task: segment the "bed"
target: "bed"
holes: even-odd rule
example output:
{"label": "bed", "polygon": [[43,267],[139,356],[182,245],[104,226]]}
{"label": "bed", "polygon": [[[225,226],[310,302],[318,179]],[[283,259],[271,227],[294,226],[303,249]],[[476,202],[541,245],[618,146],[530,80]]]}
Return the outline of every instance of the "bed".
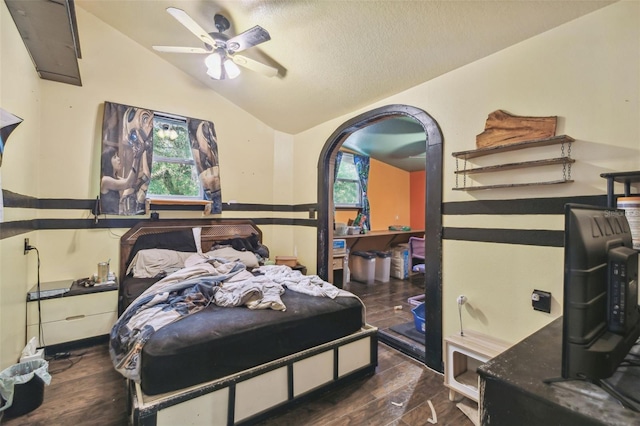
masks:
{"label": "bed", "polygon": [[[169,322],[151,333],[135,356],[112,356],[117,369],[135,371],[135,375],[126,374],[131,424],[149,425],[178,424],[250,424],[262,420],[277,411],[350,380],[374,373],[377,362],[377,329],[366,324],[363,305],[359,299],[342,293],[337,297],[315,297],[297,287],[319,279],[287,268],[262,266],[259,259],[269,249],[262,245],[262,232],[251,220],[170,220],[141,222],[122,236],[120,247],[119,296],[119,319],[111,333],[110,350],[119,349],[121,338],[132,334],[125,324],[137,315],[136,309],[162,292],[153,289],[187,288],[192,281],[189,263],[207,253],[232,247],[249,253],[258,260],[254,266],[230,258],[205,261],[221,270],[216,277],[234,276],[230,281],[251,272],[260,282],[285,277],[285,289],[267,309],[248,309],[249,304],[236,307],[218,306],[218,299],[229,300],[220,288],[226,288],[227,280],[213,286],[217,291],[212,301],[196,311]],[[168,271],[165,277],[132,276],[142,255],[163,251],[186,258],[186,267]],[[122,368],[122,359],[135,359],[135,368]],[[320,283],[326,294],[336,289],[328,283]]]}

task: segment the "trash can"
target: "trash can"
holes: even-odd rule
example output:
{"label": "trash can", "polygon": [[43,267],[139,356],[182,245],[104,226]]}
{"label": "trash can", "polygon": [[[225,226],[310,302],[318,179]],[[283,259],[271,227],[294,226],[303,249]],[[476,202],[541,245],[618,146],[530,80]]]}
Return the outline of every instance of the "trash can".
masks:
{"label": "trash can", "polygon": [[376,258],[375,263],[375,280],[385,283],[390,281],[390,274],[391,254],[390,252],[380,251],[375,251]]}
{"label": "trash can", "polygon": [[0,372],[0,394],[3,404],[0,408],[0,412],[6,418],[16,417],[30,412],[37,408],[42,404],[44,395],[44,386],[50,384],[51,377],[48,371],[48,362],[43,359],[37,359],[16,364]]}
{"label": "trash can", "polygon": [[375,254],[368,252],[360,251],[352,252],[349,260],[350,262],[350,272],[353,280],[369,284],[373,284],[375,279]]}

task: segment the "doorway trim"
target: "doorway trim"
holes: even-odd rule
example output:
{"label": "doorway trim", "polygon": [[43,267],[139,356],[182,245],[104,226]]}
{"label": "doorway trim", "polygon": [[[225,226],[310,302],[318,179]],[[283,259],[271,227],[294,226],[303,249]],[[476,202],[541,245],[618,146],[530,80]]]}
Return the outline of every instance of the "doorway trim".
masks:
{"label": "doorway trim", "polygon": [[327,140],[321,152],[318,163],[318,206],[317,249],[317,272],[320,277],[326,280],[329,274],[329,266],[331,262],[329,249],[332,239],[333,224],[329,223],[332,217],[329,212],[333,210],[331,192],[333,180],[333,161],[341,145],[352,133],[376,122],[397,116],[407,116],[413,118],[422,125],[426,135],[426,170],[425,223],[425,309],[425,321],[427,325],[425,335],[425,362],[427,366],[439,372],[443,372],[442,327],[442,196],[443,136],[438,124],[431,116],[421,109],[407,105],[393,104],[374,109],[350,119],[337,128]]}

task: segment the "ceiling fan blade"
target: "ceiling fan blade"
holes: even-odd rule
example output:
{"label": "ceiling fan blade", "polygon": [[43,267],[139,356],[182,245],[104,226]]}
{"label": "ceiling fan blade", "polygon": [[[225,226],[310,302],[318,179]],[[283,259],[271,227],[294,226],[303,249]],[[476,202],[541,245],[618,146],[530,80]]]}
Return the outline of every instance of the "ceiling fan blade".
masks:
{"label": "ceiling fan blade", "polygon": [[266,29],[259,26],[254,26],[254,27],[230,39],[226,42],[228,50],[231,52],[238,52],[270,40],[270,36]]}
{"label": "ceiling fan blade", "polygon": [[195,47],[189,47],[167,46],[152,46],[154,50],[161,52],[174,53],[190,53],[203,54],[212,53],[214,50],[208,50],[203,48]]}
{"label": "ceiling fan blade", "polygon": [[268,77],[275,77],[278,73],[278,69],[275,68],[262,63],[241,55],[234,55],[230,57],[234,63],[241,66],[253,71],[260,73]]}
{"label": "ceiling fan blade", "polygon": [[195,35],[202,41],[210,46],[215,47],[216,43],[214,39],[196,22],[184,11],[180,9],[172,7],[166,9],[169,14],[170,14],[191,32]]}

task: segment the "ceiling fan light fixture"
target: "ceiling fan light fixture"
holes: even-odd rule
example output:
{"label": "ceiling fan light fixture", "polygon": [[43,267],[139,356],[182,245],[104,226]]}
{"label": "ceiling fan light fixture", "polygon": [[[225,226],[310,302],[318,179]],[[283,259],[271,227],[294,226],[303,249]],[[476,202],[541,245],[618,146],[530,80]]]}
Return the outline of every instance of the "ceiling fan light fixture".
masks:
{"label": "ceiling fan light fixture", "polygon": [[190,53],[207,55],[204,61],[207,69],[206,73],[210,77],[217,80],[232,79],[240,76],[240,69],[237,64],[270,77],[279,74],[277,69],[257,61],[239,56],[235,56],[235,53],[254,47],[271,39],[269,33],[263,28],[257,25],[231,38],[223,33],[230,28],[230,21],[221,14],[216,14],[213,19],[218,33],[208,33],[182,9],[170,7],[165,10],[202,42],[204,43],[204,47],[160,46],[152,46],[156,51],[168,53]]}
{"label": "ceiling fan light fixture", "polygon": [[210,77],[218,80],[222,78],[222,59],[219,53],[215,52],[205,58],[205,64],[207,68],[207,73]]}
{"label": "ceiling fan light fixture", "polygon": [[239,68],[233,61],[228,58],[226,58],[223,62],[224,69],[226,74],[228,78],[233,79],[239,76],[240,72]]}

